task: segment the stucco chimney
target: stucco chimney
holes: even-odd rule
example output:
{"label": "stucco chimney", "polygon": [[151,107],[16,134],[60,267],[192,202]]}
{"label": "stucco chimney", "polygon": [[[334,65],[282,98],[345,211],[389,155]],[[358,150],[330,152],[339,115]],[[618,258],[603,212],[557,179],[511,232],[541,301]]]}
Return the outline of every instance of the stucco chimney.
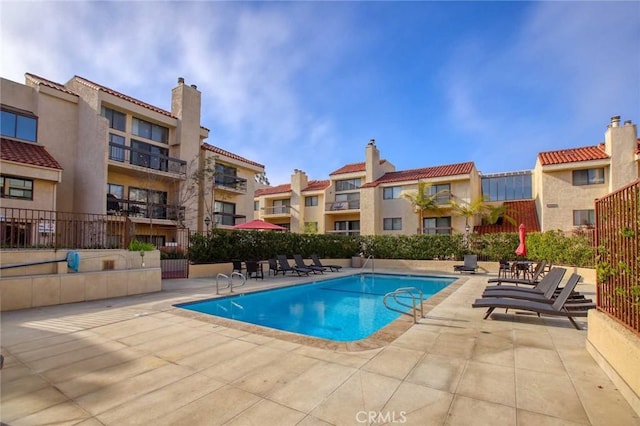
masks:
{"label": "stucco chimney", "polygon": [[631,126],[632,124],[632,120],[625,120],[624,125],[627,126]]}
{"label": "stucco chimney", "polygon": [[184,84],[184,80],[185,81],[183,77],[178,77],[178,84]]}
{"label": "stucco chimney", "polygon": [[614,116],[612,117],[611,118],[611,126],[614,127],[618,127],[620,122],[620,116]]}
{"label": "stucco chimney", "polygon": [[366,175],[365,180],[366,183],[372,182],[379,178],[384,172],[380,164],[380,153],[375,144],[375,139],[371,139],[366,147],[365,152],[365,171]]}
{"label": "stucco chimney", "polygon": [[291,183],[292,193],[299,195],[308,185],[308,178],[305,172],[299,169],[294,169],[294,173],[291,178]]}

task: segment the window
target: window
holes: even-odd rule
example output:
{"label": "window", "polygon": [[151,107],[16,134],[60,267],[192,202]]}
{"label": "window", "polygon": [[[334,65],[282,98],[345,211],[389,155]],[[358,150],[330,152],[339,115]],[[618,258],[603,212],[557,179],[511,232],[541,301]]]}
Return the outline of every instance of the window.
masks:
{"label": "window", "polygon": [[439,184],[433,185],[429,188],[429,195],[433,195],[438,194],[436,198],[437,204],[447,204],[450,202],[451,194],[450,184]]}
{"label": "window", "polygon": [[517,172],[510,174],[497,174],[482,177],[482,190],[483,196],[486,201],[502,201],[528,199],[532,199],[532,177],[530,172]]}
{"label": "window", "polygon": [[168,144],[168,128],[155,124],[139,119],[134,117],[132,121],[132,134],[148,139],[158,142]]}
{"label": "window", "polygon": [[125,146],[125,138],[119,135],[114,134],[110,133],[109,136],[109,159],[117,161],[124,162],[125,158],[125,149],[121,147]]}
{"label": "window", "polygon": [[1,110],[0,127],[0,131],[3,136],[9,137],[31,142],[37,142],[37,118],[32,115],[28,115],[6,110]]}
{"label": "window", "polygon": [[1,191],[0,196],[4,198],[12,198],[28,200],[33,200],[33,181],[31,180],[4,176],[0,176],[0,189]]}
{"label": "window", "polygon": [[331,210],[360,209],[360,195],[359,191],[354,193],[350,193],[336,194],[335,201],[332,205]]}
{"label": "window", "polygon": [[107,194],[110,194],[116,197],[117,199],[122,200],[124,196],[124,186],[120,185],[107,183]]}
{"label": "window", "polygon": [[236,206],[234,203],[230,203],[219,201],[214,201],[214,221],[219,224],[232,226],[235,225],[235,220]]}
{"label": "window", "polygon": [[123,199],[124,191],[124,187],[121,185],[107,183],[107,201],[106,205],[107,213],[110,214],[117,213],[121,212],[122,208],[121,200]]}
{"label": "window", "polygon": [[314,206],[318,206],[318,196],[308,196],[306,197],[305,198],[305,206],[308,207]]}
{"label": "window", "polygon": [[273,203],[272,214],[287,214],[289,213],[290,205],[290,199],[285,199],[281,200],[274,200]]}
{"label": "window", "polygon": [[130,163],[136,165],[162,171],[168,171],[168,149],[138,141],[132,139],[132,146],[130,159]]}
{"label": "window", "polygon": [[110,128],[124,132],[126,129],[126,115],[118,111],[102,106],[102,115],[108,120]]}
{"label": "window", "polygon": [[402,187],[396,186],[398,187],[388,187],[383,189],[383,199],[396,199],[400,197],[400,192],[401,194]]}
{"label": "window", "polygon": [[573,210],[573,226],[587,226],[592,227],[595,223],[595,210]]}
{"label": "window", "polygon": [[128,196],[129,200],[135,202],[129,204],[129,212],[135,214],[142,214],[143,217],[148,217],[160,219],[167,219],[167,213],[166,205],[167,201],[167,192],[150,190],[130,187]]}
{"label": "window", "polygon": [[259,201],[254,201],[254,211],[258,211],[259,209],[259,205],[260,205]]}
{"label": "window", "polygon": [[383,230],[402,230],[402,218],[384,218],[383,221]]}
{"label": "window", "polygon": [[354,178],[356,179],[351,179],[336,181],[336,191],[346,191],[359,189],[361,185],[361,179],[359,178]]}
{"label": "window", "polygon": [[214,181],[216,186],[223,186],[228,188],[232,188],[238,190],[246,190],[246,179],[241,178],[237,177],[238,172],[236,168],[225,165],[224,164],[216,163],[214,167],[215,170],[214,175]]}
{"label": "window", "polygon": [[598,169],[593,169],[577,170],[573,171],[573,185],[576,186],[588,185],[597,184],[602,184],[605,182],[604,173],[604,168],[596,168]]}
{"label": "window", "polygon": [[344,235],[360,235],[360,220],[355,221],[336,221],[334,224],[334,230],[339,232],[334,232],[335,234]]}
{"label": "window", "polygon": [[423,223],[423,234],[451,234],[451,217],[438,217],[436,218],[424,218]]}

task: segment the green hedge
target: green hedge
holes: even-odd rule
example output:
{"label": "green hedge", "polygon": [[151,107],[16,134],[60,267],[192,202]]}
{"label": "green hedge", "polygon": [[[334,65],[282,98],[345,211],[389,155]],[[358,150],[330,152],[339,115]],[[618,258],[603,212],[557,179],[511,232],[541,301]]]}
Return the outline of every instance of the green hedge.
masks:
{"label": "green hedge", "polygon": [[[376,258],[419,260],[444,259],[462,259],[463,255],[469,253],[478,254],[480,260],[497,261],[501,259],[513,260],[517,258],[514,252],[519,243],[518,233],[508,233],[477,235],[470,235],[468,241],[462,234],[444,235],[401,235],[349,236],[248,231],[229,231],[214,229],[208,236],[203,234],[194,234],[190,240],[189,259],[194,263],[209,263],[228,262],[234,259],[268,259],[282,253],[290,258],[295,254],[300,254],[306,258],[315,253],[322,258],[347,258],[361,254],[366,257],[372,255]],[[566,236],[557,230],[543,233],[532,233],[527,235],[528,259],[536,261],[542,260],[569,266],[594,267],[594,251],[589,238],[583,235]]]}

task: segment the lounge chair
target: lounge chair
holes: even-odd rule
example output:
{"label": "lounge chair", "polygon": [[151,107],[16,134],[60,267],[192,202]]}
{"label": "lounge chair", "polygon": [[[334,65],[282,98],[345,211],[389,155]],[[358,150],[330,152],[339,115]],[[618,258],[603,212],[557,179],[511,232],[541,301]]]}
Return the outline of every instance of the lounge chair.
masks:
{"label": "lounge chair", "polygon": [[500,278],[502,277],[488,279],[488,283],[510,283],[515,284],[536,285],[542,277],[541,275],[545,269],[546,263],[545,261],[540,261],[536,266],[534,270],[530,279],[524,278]]}
{"label": "lounge chair", "polygon": [[333,272],[339,272],[339,271],[342,267],[343,266],[337,265],[323,265],[320,260],[316,254],[312,254],[311,256],[314,266],[326,268],[328,268]]}
{"label": "lounge chair", "polygon": [[322,274],[326,268],[313,265],[305,265],[304,260],[301,255],[297,254],[295,255],[294,256],[294,260],[298,268],[307,268],[311,269],[314,273],[318,273],[318,272]]}
{"label": "lounge chair", "polygon": [[253,260],[249,260],[244,263],[246,264],[247,278],[255,278],[256,280],[259,278],[264,279],[262,265],[257,262],[258,261]]}
{"label": "lounge chair", "polygon": [[464,265],[454,265],[454,272],[468,272],[475,273],[478,268],[477,259],[477,255],[464,255]]}
{"label": "lounge chair", "polygon": [[566,272],[566,268],[553,268],[553,275],[551,272],[537,283],[526,282],[526,284],[532,285],[532,287],[521,287],[518,285],[523,283],[521,279],[506,279],[502,280],[490,279],[486,282],[491,283],[499,283],[496,285],[489,285],[483,290],[486,291],[518,289],[524,291],[531,291],[544,293],[550,281],[554,279],[554,274],[560,274],[558,282],[561,280]]}
{"label": "lounge chair", "polygon": [[486,320],[495,308],[500,308],[521,310],[533,312],[539,315],[558,316],[567,317],[575,328],[580,330],[580,328],[573,318],[576,317],[586,317],[589,309],[595,308],[595,304],[591,303],[581,303],[579,304],[567,303],[572,292],[573,292],[578,281],[574,279],[569,281],[565,286],[552,304],[536,301],[494,297],[478,299],[471,306],[475,308],[488,308],[484,317]]}
{"label": "lounge chair", "polygon": [[277,255],[277,259],[279,266],[280,270],[282,270],[284,276],[288,272],[294,272],[301,276],[302,274],[307,275],[311,272],[313,272],[312,269],[306,267],[302,268],[297,266],[291,266],[288,261],[285,255]]}
{"label": "lounge chair", "polygon": [[[493,290],[488,290],[483,293],[482,298],[489,298],[493,297],[519,299],[535,301],[546,303],[554,303],[557,297],[561,293],[557,291],[564,273],[557,273],[557,267],[546,276],[554,278],[551,279],[544,279],[536,289],[532,289],[517,287],[511,289]],[[569,296],[568,303],[574,304],[587,303],[591,303],[592,301],[584,298],[584,296],[576,292],[572,292]],[[573,273],[565,285],[571,285],[575,287],[576,283],[583,279],[580,275]]]}
{"label": "lounge chair", "polygon": [[274,274],[274,276],[277,276],[279,272],[283,271],[283,275],[284,275],[284,271],[281,270],[278,264],[276,259],[268,259],[269,271],[268,270],[269,275],[272,271]]}

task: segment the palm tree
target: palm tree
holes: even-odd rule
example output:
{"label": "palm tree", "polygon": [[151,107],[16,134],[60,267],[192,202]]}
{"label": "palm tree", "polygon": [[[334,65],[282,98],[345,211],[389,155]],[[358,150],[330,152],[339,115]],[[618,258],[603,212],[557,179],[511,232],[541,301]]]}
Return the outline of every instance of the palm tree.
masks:
{"label": "palm tree", "polygon": [[439,191],[432,194],[431,189],[432,185],[430,183],[418,181],[418,190],[406,190],[401,192],[400,197],[407,199],[412,205],[419,218],[418,234],[423,234],[423,219],[425,211],[431,212],[437,214],[441,211],[438,201],[438,198],[448,191]]}
{"label": "palm tree", "polygon": [[452,209],[457,215],[465,218],[465,230],[469,230],[469,219],[477,215],[482,215],[488,210],[488,206],[486,205],[483,197],[479,197],[474,199],[469,202],[452,200],[451,203]]}
{"label": "palm tree", "polygon": [[507,214],[507,207],[504,203],[498,206],[492,205],[487,204],[484,212],[483,217],[488,224],[492,225],[497,223],[500,218],[502,218],[511,224],[516,226],[517,221],[512,217]]}

